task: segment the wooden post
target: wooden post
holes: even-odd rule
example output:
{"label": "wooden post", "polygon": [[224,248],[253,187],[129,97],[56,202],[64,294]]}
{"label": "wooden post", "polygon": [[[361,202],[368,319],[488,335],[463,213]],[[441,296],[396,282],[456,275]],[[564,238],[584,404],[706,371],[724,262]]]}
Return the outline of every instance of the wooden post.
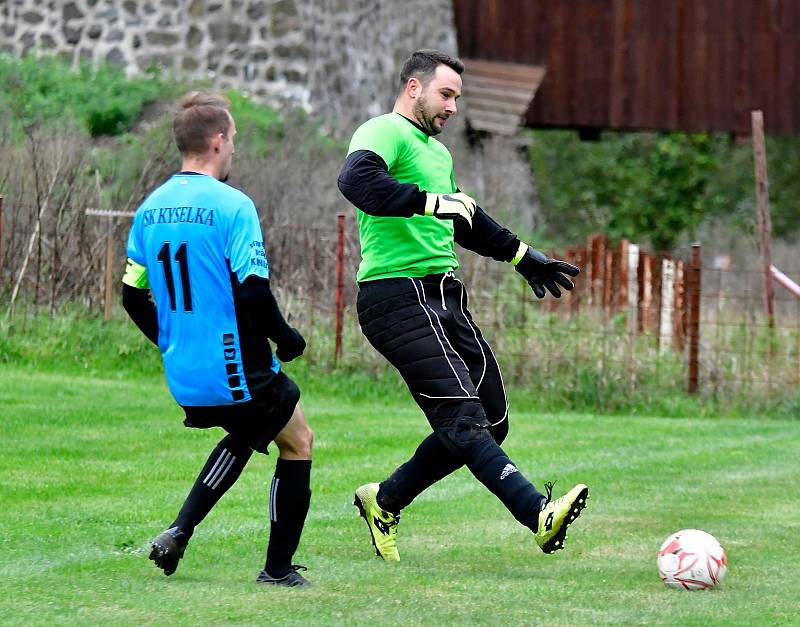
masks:
{"label": "wooden post", "polygon": [[627,309],[628,301],[629,273],[630,262],[629,255],[629,242],[626,238],[619,241],[619,261],[617,266],[619,279],[616,302],[615,306],[616,312],[623,312]]}
{"label": "wooden post", "polygon": [[774,328],[774,298],[770,267],[772,263],[771,258],[771,224],[769,204],[767,167],[765,147],[763,112],[759,111],[751,111],[751,116],[753,143],[754,161],[759,237],[763,277],[763,296],[768,325],[770,329]]}
{"label": "wooden post", "polygon": [[674,295],[673,318],[673,345],[676,351],[682,352],[684,347],[685,307],[684,303],[685,299],[684,262],[676,259],[675,266]]}
{"label": "wooden post", "polygon": [[661,262],[661,292],[658,335],[659,339],[659,352],[663,354],[673,345],[674,339],[673,331],[674,305],[674,289],[675,267],[673,260],[664,257]]}
{"label": "wooden post", "polygon": [[109,215],[107,219],[106,242],[106,250],[104,288],[104,320],[109,321],[112,315],[113,267],[113,238],[112,219]]}
{"label": "wooden post", "polygon": [[661,305],[662,287],[662,275],[664,254],[655,253],[652,258],[651,275],[652,287],[651,293],[652,297],[652,302],[650,310],[652,324],[652,328],[655,332],[656,348],[660,346]]}
{"label": "wooden post", "polygon": [[614,314],[614,289],[616,276],[616,267],[613,248],[607,245],[605,255],[605,260],[603,276],[603,305],[606,318]]}
{"label": "wooden post", "polygon": [[337,235],[336,258],[336,285],[335,340],[334,363],[337,363],[342,351],[343,318],[344,312],[344,266],[345,244],[345,214],[339,213],[337,216]]}
{"label": "wooden post", "polygon": [[638,320],[639,314],[638,310],[639,288],[639,284],[640,250],[638,245],[634,244],[628,244],[628,257],[627,264],[629,276],[627,291],[627,300],[625,304],[629,313],[628,329],[634,333],[638,328]]}
{"label": "wooden post", "polygon": [[688,394],[695,394],[698,390],[698,381],[699,365],[698,361],[699,347],[700,307],[701,285],[701,248],[699,243],[694,243],[692,247],[692,254],[691,267],[689,273],[689,322],[688,326],[689,344],[688,385]]}
{"label": "wooden post", "polygon": [[590,270],[589,301],[591,305],[595,307],[603,305],[603,285],[605,262],[605,239],[603,235],[594,235],[589,238],[588,243],[590,259]]}
{"label": "wooden post", "polygon": [[645,333],[649,331],[651,327],[652,287],[652,256],[646,252],[640,251],[640,255],[638,269],[638,277],[639,281],[638,290],[638,329],[640,333]]}
{"label": "wooden post", "polygon": [[113,226],[115,218],[124,217],[133,217],[135,212],[107,210],[94,208],[86,208],[84,214],[105,217],[109,220],[107,221],[106,240],[106,249],[105,262],[102,291],[104,302],[104,319],[107,321],[111,319],[111,308],[113,300],[113,261],[114,257],[113,244]]}

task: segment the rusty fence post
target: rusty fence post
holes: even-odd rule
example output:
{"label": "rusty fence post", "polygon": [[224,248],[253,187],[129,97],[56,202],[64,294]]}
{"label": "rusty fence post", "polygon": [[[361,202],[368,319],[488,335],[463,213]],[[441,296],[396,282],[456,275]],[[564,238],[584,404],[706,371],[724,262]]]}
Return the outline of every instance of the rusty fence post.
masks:
{"label": "rusty fence post", "polygon": [[605,243],[603,234],[590,235],[587,245],[589,253],[589,272],[590,283],[588,292],[589,296],[589,304],[593,307],[602,307],[603,287],[603,280],[605,272]]}
{"label": "rusty fence post", "polygon": [[688,394],[696,394],[698,390],[699,366],[699,337],[700,315],[701,279],[701,248],[699,243],[694,243],[692,247],[691,267],[689,271],[689,322],[688,327],[689,341]]}
{"label": "rusty fence post", "polygon": [[629,242],[626,238],[619,241],[619,261],[617,265],[619,281],[616,296],[615,311],[618,313],[623,312],[627,309],[628,301],[629,269],[630,263]]}
{"label": "rusty fence post", "polygon": [[113,267],[114,255],[113,238],[112,217],[107,218],[105,271],[104,280],[104,320],[107,321],[111,320],[112,314],[113,286]]}
{"label": "rusty fence post", "polygon": [[606,246],[603,278],[603,304],[604,314],[606,319],[613,315],[614,311],[614,300],[613,302],[614,288],[617,277],[617,265],[615,262],[615,256],[613,248],[610,244]]}
{"label": "rusty fence post", "polygon": [[675,267],[674,296],[673,315],[673,345],[675,350],[679,352],[683,352],[684,346],[685,312],[685,290],[684,263],[680,260],[675,260]]}
{"label": "rusty fence post", "polygon": [[345,245],[345,214],[339,212],[337,219],[336,271],[335,337],[334,360],[336,364],[341,356],[342,350],[343,319],[344,313],[344,267]]}
{"label": "rusty fence post", "polygon": [[652,322],[651,310],[652,306],[652,256],[645,252],[640,251],[640,255],[638,269],[638,329],[640,333],[646,333],[650,331]]}
{"label": "rusty fence post", "polygon": [[650,309],[652,328],[654,332],[656,348],[660,347],[661,308],[662,304],[662,287],[663,262],[665,257],[663,253],[654,253],[652,258],[651,271],[651,276],[652,288],[651,290],[652,304]]}

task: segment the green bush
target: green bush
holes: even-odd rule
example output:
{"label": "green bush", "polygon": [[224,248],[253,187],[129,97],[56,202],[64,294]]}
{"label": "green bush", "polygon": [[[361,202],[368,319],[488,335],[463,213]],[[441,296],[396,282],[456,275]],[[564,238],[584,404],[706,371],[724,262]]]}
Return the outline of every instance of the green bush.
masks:
{"label": "green bush", "polygon": [[[532,131],[529,161],[536,181],[545,223],[561,241],[574,242],[593,232],[605,232],[613,238],[626,238],[636,241],[648,240],[656,250],[671,250],[684,236],[694,236],[699,227],[721,217],[742,231],[751,230],[754,219],[754,194],[752,145],[734,143],[724,134],[652,133],[604,133],[600,142],[583,142],[571,131]],[[795,200],[800,192],[800,179],[796,176],[800,163],[800,139],[793,137],[767,137],[773,231],[777,237],[790,238],[800,230]]]}
{"label": "green bush", "polygon": [[83,62],[76,71],[72,71],[68,62],[58,57],[43,57],[27,56],[21,59],[0,53],[0,106],[11,112],[15,124],[23,127],[72,118],[77,119],[92,136],[117,135],[130,129],[146,104],[161,98],[175,96],[178,86],[163,80],[156,69],[142,76],[128,79],[120,68],[112,64],[90,65]]}
{"label": "green bush", "polygon": [[275,110],[258,105],[246,96],[235,90],[231,90],[226,94],[231,103],[231,111],[236,121],[238,135],[236,140],[237,146],[243,146],[246,154],[254,156],[261,156],[267,153],[270,139],[281,118]]}

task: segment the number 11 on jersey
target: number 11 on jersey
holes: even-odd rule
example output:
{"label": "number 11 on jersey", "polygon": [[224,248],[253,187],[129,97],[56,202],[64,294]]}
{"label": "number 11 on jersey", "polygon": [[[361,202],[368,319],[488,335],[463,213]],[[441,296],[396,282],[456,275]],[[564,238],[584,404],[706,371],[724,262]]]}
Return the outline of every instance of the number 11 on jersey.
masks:
{"label": "number 11 on jersey", "polygon": [[[186,242],[182,242],[175,253],[174,260],[178,263],[183,297],[183,312],[192,312],[192,303],[188,261],[187,245]],[[172,260],[170,246],[170,242],[166,241],[162,246],[157,256],[157,258],[162,267],[169,296],[171,311],[176,311],[176,298],[174,278],[172,267]]]}

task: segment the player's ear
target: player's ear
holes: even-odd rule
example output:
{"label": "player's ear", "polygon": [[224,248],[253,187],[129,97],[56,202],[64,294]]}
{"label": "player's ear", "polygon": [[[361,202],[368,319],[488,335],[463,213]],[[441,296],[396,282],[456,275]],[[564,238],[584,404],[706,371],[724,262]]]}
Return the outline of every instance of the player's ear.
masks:
{"label": "player's ear", "polygon": [[422,85],[418,78],[412,76],[406,83],[406,93],[412,98],[418,97],[422,90]]}
{"label": "player's ear", "polygon": [[219,132],[213,136],[211,140],[211,146],[212,150],[216,153],[220,151],[223,136],[223,132]]}

